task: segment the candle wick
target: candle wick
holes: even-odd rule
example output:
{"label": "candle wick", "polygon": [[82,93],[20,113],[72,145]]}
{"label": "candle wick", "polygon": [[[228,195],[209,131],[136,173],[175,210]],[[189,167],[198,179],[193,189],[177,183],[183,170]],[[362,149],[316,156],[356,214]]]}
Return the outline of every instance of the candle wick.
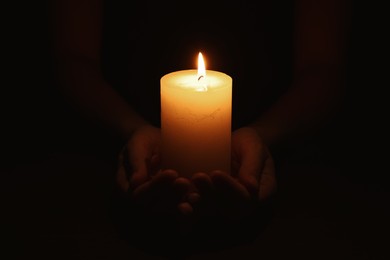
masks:
{"label": "candle wick", "polygon": [[205,76],[201,75],[198,77],[198,81],[201,81],[199,80]]}

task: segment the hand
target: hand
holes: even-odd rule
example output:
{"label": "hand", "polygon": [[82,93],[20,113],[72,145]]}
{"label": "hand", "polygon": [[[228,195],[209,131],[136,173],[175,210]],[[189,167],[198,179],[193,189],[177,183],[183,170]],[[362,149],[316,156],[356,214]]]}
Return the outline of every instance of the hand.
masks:
{"label": "hand", "polygon": [[261,138],[253,128],[245,127],[235,131],[232,136],[232,170],[231,174],[220,171],[214,171],[208,174],[204,173],[198,173],[193,175],[192,180],[199,192],[201,200],[193,206],[199,213],[201,217],[217,216],[228,220],[236,220],[248,215],[262,202],[266,201],[276,190],[276,182],[274,164],[273,159],[268,149]]}
{"label": "hand", "polygon": [[177,172],[173,170],[160,170],[160,146],[161,138],[160,129],[150,126],[142,126],[134,132],[123,150],[120,154],[117,176],[117,183],[121,191],[128,196],[137,209],[148,215],[154,215],[173,216],[178,214],[180,209],[183,214],[191,213],[192,209],[187,202],[183,201],[184,195],[187,194],[190,184],[189,180],[179,177]]}

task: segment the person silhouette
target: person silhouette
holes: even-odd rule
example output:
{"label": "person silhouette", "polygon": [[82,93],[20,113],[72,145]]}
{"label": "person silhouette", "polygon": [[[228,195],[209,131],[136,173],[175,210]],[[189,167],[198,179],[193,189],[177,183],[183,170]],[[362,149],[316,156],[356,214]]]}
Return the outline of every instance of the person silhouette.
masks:
{"label": "person silhouette", "polygon": [[[126,202],[121,204],[133,217],[138,215],[138,220],[128,223],[130,229],[137,229],[138,221],[143,220],[155,229],[164,226],[170,230],[175,230],[166,223],[180,224],[180,230],[193,230],[206,225],[208,229],[219,226],[229,229],[233,223],[242,223],[271,199],[277,188],[275,168],[275,154],[281,147],[299,143],[302,139],[313,134],[331,119],[342,102],[344,91],[345,49],[347,33],[349,2],[332,0],[310,1],[304,0],[290,1],[283,7],[266,1],[231,3],[220,1],[199,1],[195,7],[181,1],[161,1],[152,4],[144,1],[120,4],[107,1],[67,1],[55,1],[52,7],[54,30],[54,50],[58,78],[61,91],[87,118],[102,124],[120,137],[124,145],[119,155],[117,178],[118,193]],[[200,49],[209,58],[211,69],[223,71],[233,77],[232,174],[217,169],[211,172],[197,172],[190,178],[184,178],[174,169],[161,169],[160,162],[159,80],[162,75],[175,70],[192,67],[187,53],[197,53]]]}

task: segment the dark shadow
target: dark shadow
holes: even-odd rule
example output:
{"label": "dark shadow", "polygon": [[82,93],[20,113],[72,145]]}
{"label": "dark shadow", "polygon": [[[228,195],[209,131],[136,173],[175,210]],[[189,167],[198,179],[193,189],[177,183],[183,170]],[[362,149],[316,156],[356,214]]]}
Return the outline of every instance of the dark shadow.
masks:
{"label": "dark shadow", "polygon": [[184,259],[192,255],[214,252],[243,245],[250,244],[258,238],[266,227],[273,216],[273,202],[270,201],[257,209],[253,214],[246,218],[233,223],[229,223],[216,219],[207,219],[194,225],[191,231],[185,232],[180,231],[180,226],[177,220],[173,217],[167,217],[163,219],[157,216],[146,216],[137,214],[136,208],[131,207],[130,202],[117,193],[113,192],[111,199],[110,215],[119,237],[127,241],[131,245],[151,255],[166,257],[170,259]]}

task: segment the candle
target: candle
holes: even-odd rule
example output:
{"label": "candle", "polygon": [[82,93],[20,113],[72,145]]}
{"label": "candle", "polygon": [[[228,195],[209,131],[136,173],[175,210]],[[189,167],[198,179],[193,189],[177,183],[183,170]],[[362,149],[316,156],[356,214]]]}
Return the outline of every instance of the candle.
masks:
{"label": "candle", "polygon": [[161,79],[161,122],[162,144],[161,156],[163,169],[173,169],[178,171],[180,175],[189,178],[196,172],[207,172],[218,169],[230,173],[231,147],[231,120],[232,98],[232,78],[225,73],[205,69],[203,58],[199,52],[198,65],[198,71],[193,69],[177,71],[164,75]]}

